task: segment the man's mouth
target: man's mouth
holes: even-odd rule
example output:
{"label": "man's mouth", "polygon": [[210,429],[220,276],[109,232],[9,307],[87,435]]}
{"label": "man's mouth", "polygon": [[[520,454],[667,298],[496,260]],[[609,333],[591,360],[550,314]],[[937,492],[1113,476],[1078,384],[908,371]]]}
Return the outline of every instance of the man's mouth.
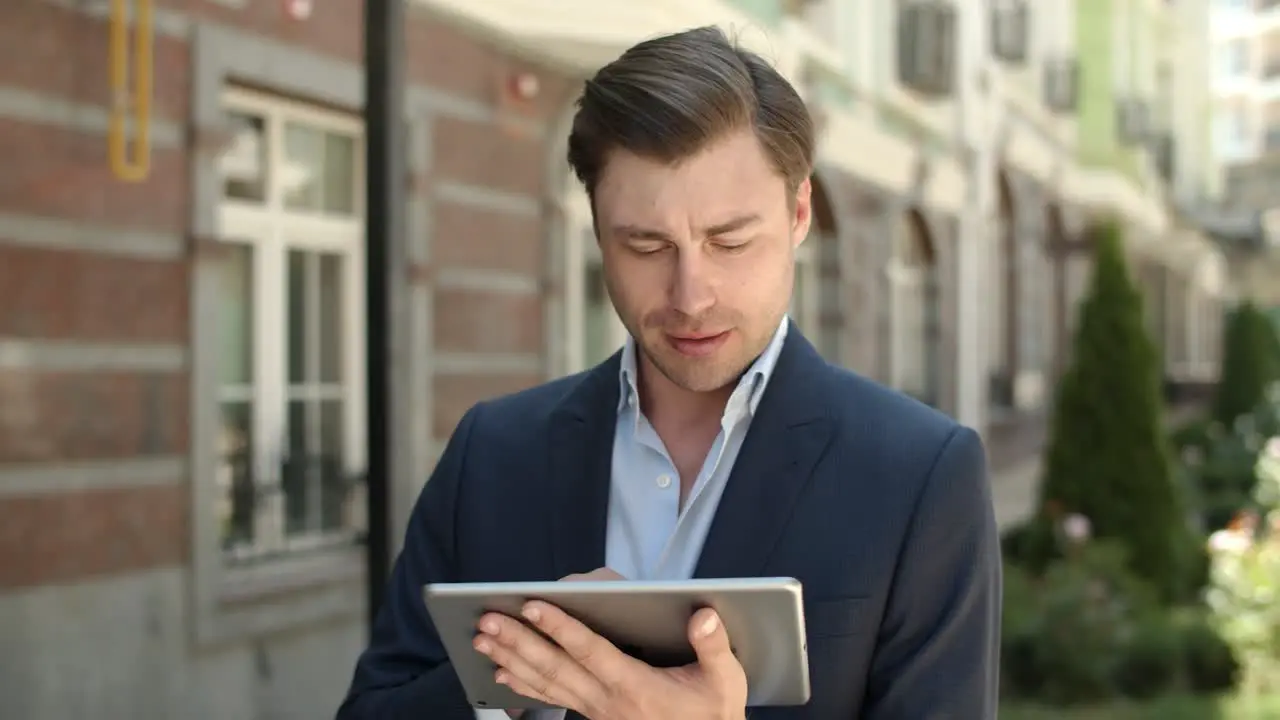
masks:
{"label": "man's mouth", "polygon": [[717,333],[689,333],[667,334],[666,337],[669,344],[680,354],[690,357],[702,357],[710,354],[723,345],[730,335],[730,330]]}

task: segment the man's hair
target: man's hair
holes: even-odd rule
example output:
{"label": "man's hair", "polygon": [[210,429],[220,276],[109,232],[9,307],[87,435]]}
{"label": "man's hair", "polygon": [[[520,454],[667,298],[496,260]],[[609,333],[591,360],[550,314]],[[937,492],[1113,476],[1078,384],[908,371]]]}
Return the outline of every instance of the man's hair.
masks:
{"label": "man's hair", "polygon": [[702,27],[641,42],[598,71],[586,84],[577,106],[568,143],[568,163],[593,199],[607,154],[618,149],[661,162],[675,163],[688,158],[735,131],[752,129],[769,159],[792,193],[810,175],[813,165],[815,130],[808,108],[791,84],[759,55],[736,46],[718,27]]}

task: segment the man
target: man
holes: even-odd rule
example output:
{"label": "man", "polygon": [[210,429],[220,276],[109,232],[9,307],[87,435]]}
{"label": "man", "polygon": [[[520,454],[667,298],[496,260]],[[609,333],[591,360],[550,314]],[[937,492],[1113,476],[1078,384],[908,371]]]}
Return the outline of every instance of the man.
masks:
{"label": "man", "polygon": [[[569,140],[569,162],[590,195],[609,295],[631,338],[621,353],[588,372],[475,406],[463,417],[415,509],[387,598],[339,719],[462,720],[472,714],[421,598],[422,585],[433,582],[545,580],[575,576],[675,579],[695,577],[792,576],[803,582],[813,698],[805,707],[752,709],[751,718],[902,720],[995,718],[1000,592],[999,549],[981,442],[976,434],[920,403],[826,363],[785,317],[792,289],[795,252],[811,224],[810,180],[815,142],[812,120],[796,91],[760,57],[736,48],[716,29],[704,28],[647,41],[632,48],[586,83]],[[534,602],[524,612],[554,643],[502,616],[483,617],[474,645],[498,665],[497,678],[518,692],[595,720],[743,720],[747,685],[716,614],[699,610],[689,625],[698,664],[673,670],[658,670],[626,656],[553,607]],[[565,716],[540,710],[524,719]]]}

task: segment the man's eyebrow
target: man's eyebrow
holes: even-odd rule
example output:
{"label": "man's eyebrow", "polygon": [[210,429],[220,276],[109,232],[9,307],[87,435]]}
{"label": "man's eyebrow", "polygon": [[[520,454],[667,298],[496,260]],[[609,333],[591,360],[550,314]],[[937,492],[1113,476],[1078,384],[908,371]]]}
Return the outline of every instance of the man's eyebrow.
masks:
{"label": "man's eyebrow", "polygon": [[655,240],[666,240],[670,238],[669,234],[660,230],[629,224],[619,224],[611,227],[611,235],[632,239]]}
{"label": "man's eyebrow", "polygon": [[[611,231],[613,235],[632,239],[665,240],[670,239],[670,234],[661,230],[629,224],[612,225]],[[712,237],[729,233],[744,228],[761,221],[760,215],[753,213],[749,213],[702,229],[703,235]]]}
{"label": "man's eyebrow", "polygon": [[716,236],[733,232],[759,222],[761,218],[757,213],[751,213],[750,214],[742,215],[729,220],[703,229],[704,234],[708,236]]}

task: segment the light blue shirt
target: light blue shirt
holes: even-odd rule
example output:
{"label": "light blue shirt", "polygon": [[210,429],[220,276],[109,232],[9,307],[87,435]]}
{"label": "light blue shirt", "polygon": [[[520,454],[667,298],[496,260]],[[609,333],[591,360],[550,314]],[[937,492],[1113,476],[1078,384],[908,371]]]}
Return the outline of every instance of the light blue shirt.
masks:
{"label": "light blue shirt", "polygon": [[[637,346],[630,336],[623,349],[619,380],[621,387],[613,447],[606,535],[606,566],[632,580],[678,580],[691,578],[732,469],[782,349],[789,323],[785,317],[767,347],[742,377],[726,404],[719,432],[692,487],[684,507],[680,507],[680,476],[661,439],[641,410],[637,385]],[[526,713],[527,720],[563,720],[565,713],[561,709]],[[502,710],[477,710],[477,720],[503,720],[508,717]]]}

